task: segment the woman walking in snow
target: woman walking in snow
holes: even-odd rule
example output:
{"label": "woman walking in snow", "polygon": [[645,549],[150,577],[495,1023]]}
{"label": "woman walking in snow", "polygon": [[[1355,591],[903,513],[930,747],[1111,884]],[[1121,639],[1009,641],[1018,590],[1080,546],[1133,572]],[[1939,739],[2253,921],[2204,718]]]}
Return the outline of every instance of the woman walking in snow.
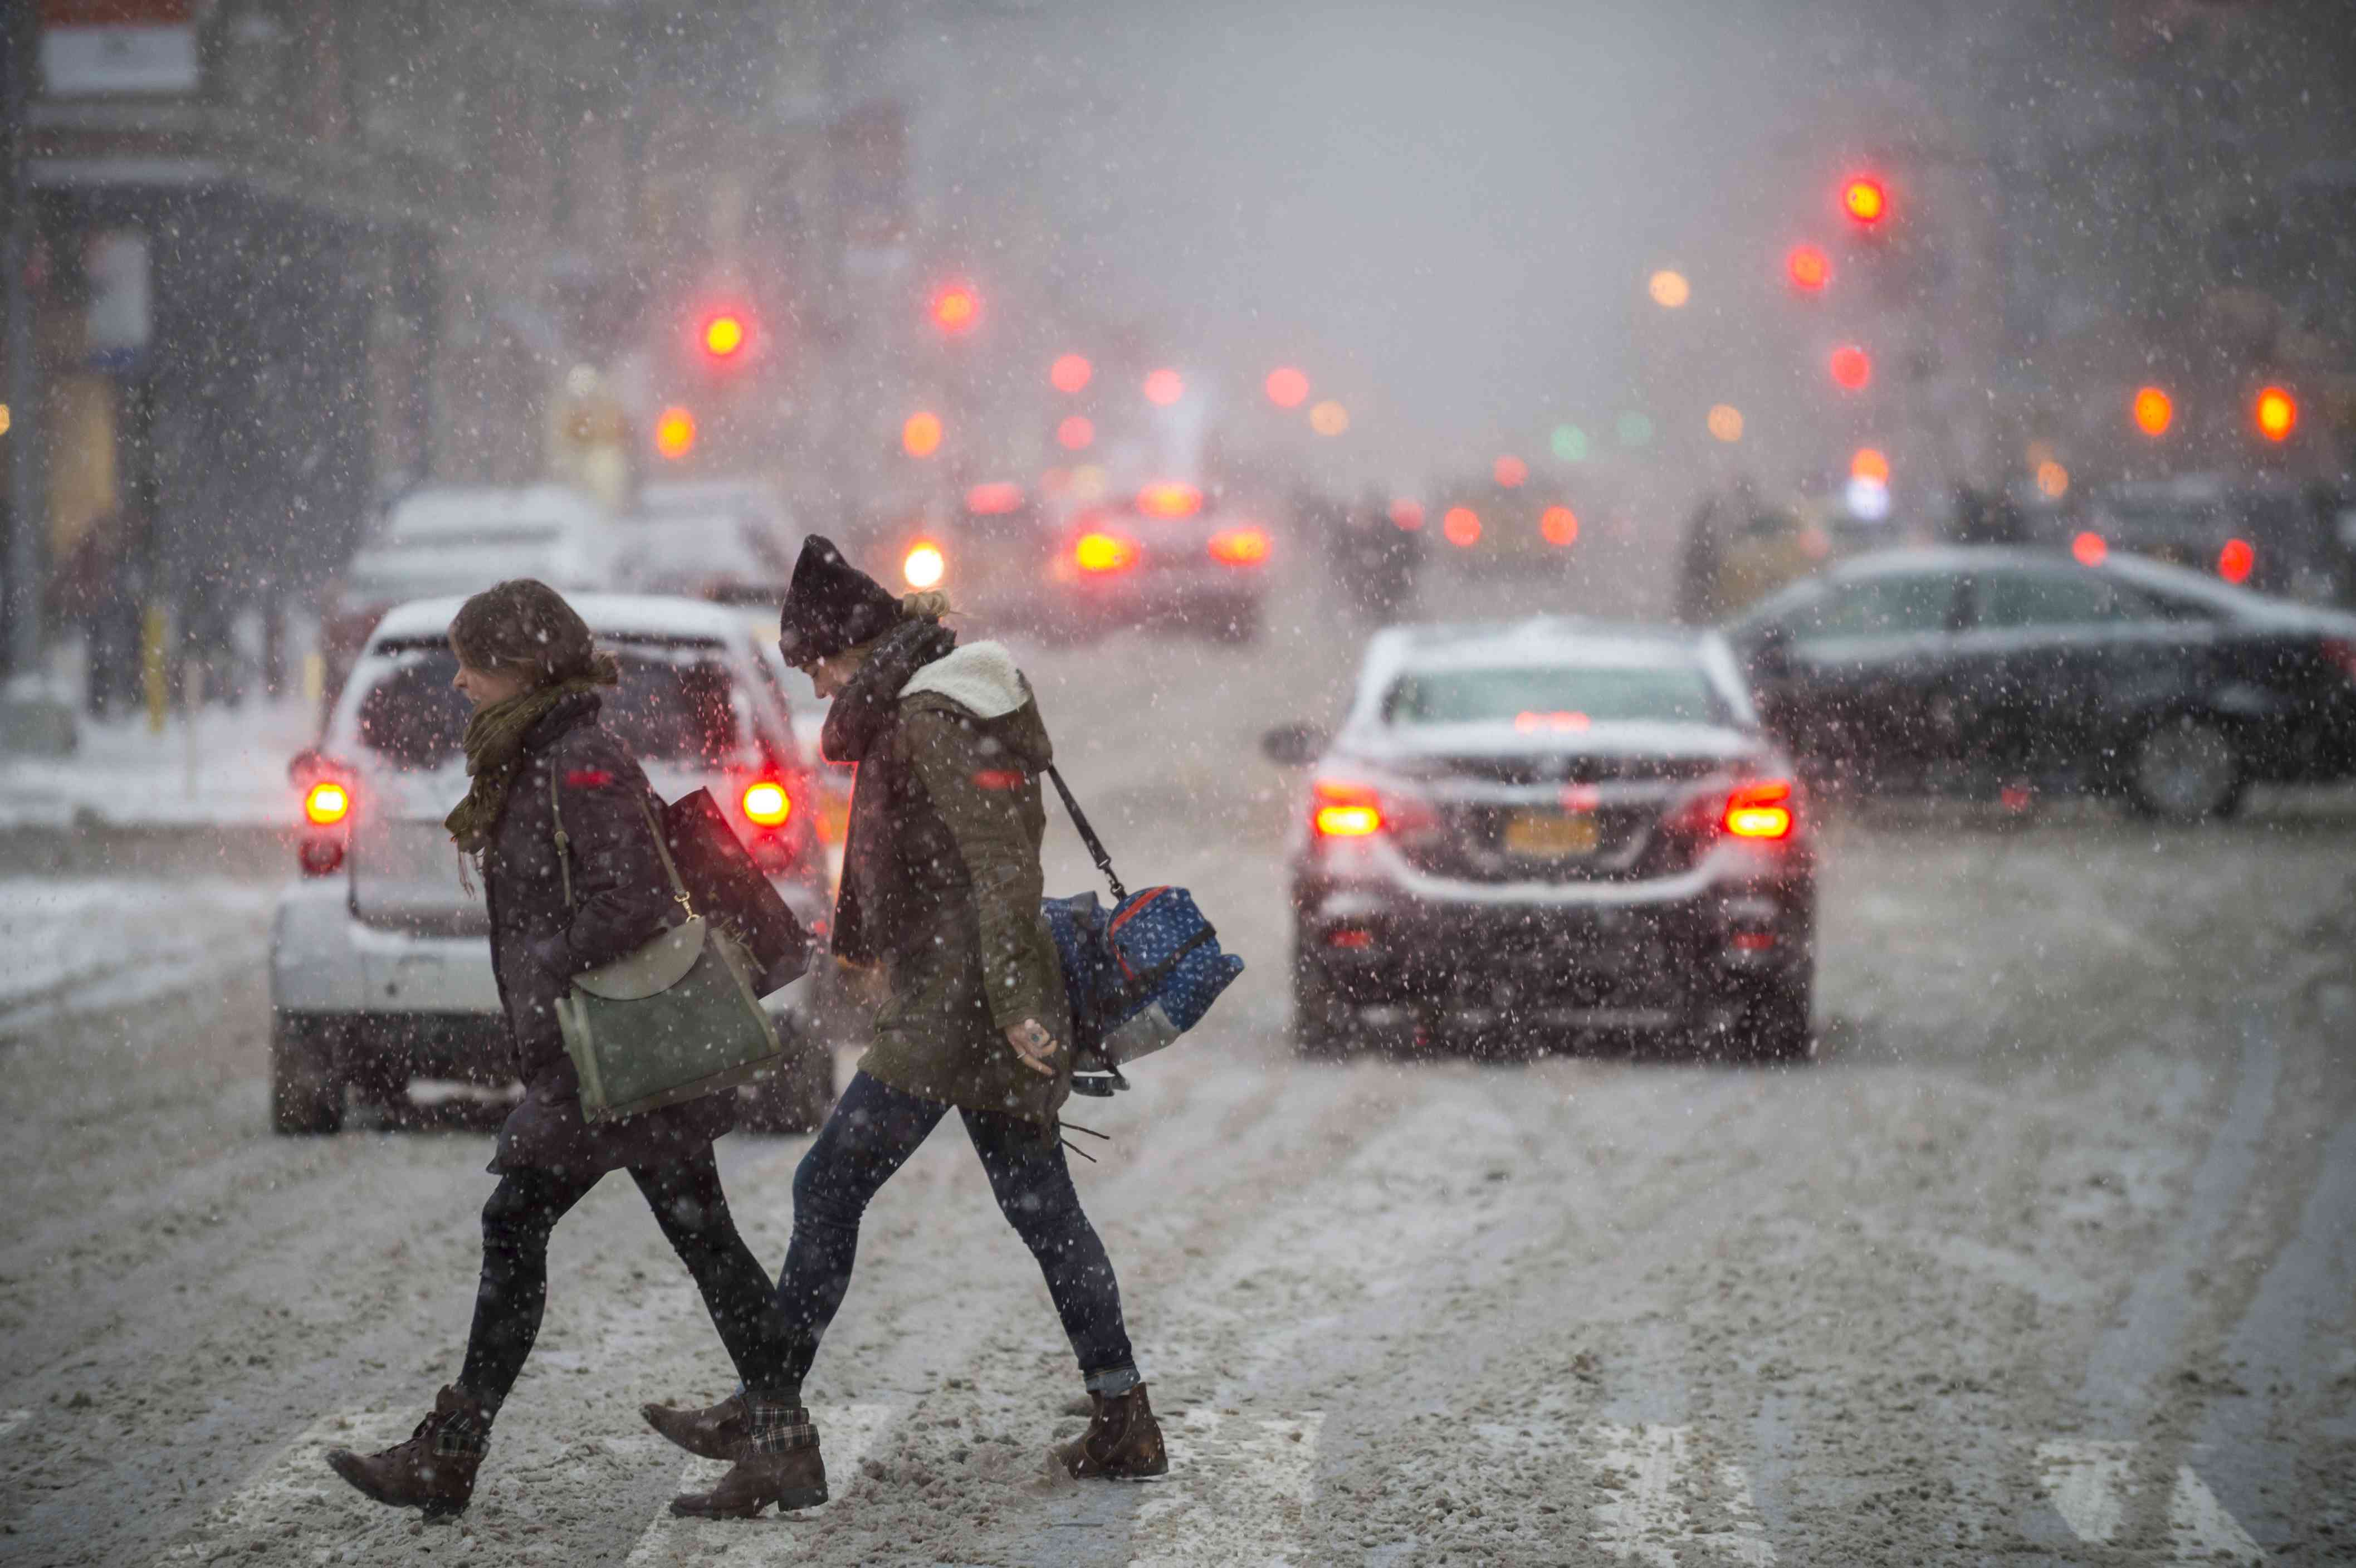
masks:
{"label": "woman walking in snow", "polygon": [[[460,666],[454,683],[476,707],[464,740],[471,791],[446,821],[459,851],[474,857],[485,879],[494,971],[526,1093],[503,1124],[491,1170],[501,1178],[482,1212],[484,1262],[464,1367],[407,1442],[369,1456],[337,1449],[327,1457],[337,1473],[374,1500],[447,1518],[467,1506],[493,1422],[533,1346],[546,1297],[546,1251],[553,1226],[610,1171],[627,1168],[695,1282],[749,1392],[741,1445],[751,1455],[797,1424],[786,1322],[764,1272],[739,1235],[724,1198],[710,1144],[733,1125],[734,1096],[711,1095],[593,1127],[582,1118],[578,1076],[563,1047],[555,1009],[573,976],[642,948],[679,916],[645,806],[654,803],[641,768],[601,719],[600,688],[618,683],[616,661],[594,648],[587,624],[554,590],[534,580],[506,581],[465,601],[448,632]],[[748,1491],[791,1503],[782,1462],[746,1458]],[[557,857],[570,849],[573,897],[568,903]],[[552,789],[560,796],[567,845],[559,846]]]}
{"label": "woman walking in snow", "polygon": [[[828,758],[858,763],[833,938],[838,957],[883,966],[887,993],[861,1067],[796,1173],[794,1232],[777,1290],[793,1338],[789,1384],[796,1395],[851,1279],[862,1215],[873,1197],[953,1107],[959,1112],[1003,1213],[1039,1262],[1092,1402],[1089,1430],[1057,1454],[1075,1477],[1141,1477],[1164,1473],[1167,1455],[1125,1332],[1117,1281],[1099,1239],[1079,1207],[1056,1124],[1071,1079],[1069,1009],[1054,944],[1041,914],[1042,775],[1053,750],[1028,684],[1001,644],[956,645],[938,594],[897,600],[816,534],[806,540],[781,617],[781,650],[833,702],[820,738]],[[755,1413],[747,1394],[701,1410],[647,1406],[649,1423],[692,1453],[730,1458],[741,1450]],[[675,1505],[733,1513],[759,1494],[742,1460],[712,1494]],[[824,1477],[816,1433],[809,1430],[795,1484],[823,1496]]]}

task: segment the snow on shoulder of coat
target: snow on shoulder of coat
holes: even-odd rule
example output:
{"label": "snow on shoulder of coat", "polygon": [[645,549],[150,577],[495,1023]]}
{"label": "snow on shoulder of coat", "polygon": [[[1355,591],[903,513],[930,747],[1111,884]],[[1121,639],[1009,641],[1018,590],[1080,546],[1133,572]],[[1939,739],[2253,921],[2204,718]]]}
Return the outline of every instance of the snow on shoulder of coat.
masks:
{"label": "snow on shoulder of coat", "polygon": [[898,693],[904,698],[928,692],[942,694],[968,708],[980,719],[989,720],[1018,711],[1029,699],[1029,690],[1010,651],[1001,642],[984,641],[959,646],[942,658],[919,668]]}

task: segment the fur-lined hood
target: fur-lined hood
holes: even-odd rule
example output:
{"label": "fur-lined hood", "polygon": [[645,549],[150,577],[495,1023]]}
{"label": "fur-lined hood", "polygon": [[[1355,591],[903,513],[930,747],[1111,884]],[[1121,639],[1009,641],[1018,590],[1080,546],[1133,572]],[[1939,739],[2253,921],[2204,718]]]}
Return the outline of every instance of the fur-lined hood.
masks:
{"label": "fur-lined hood", "polygon": [[996,719],[1016,712],[1031,700],[1031,693],[1010,651],[999,641],[985,641],[959,646],[945,656],[923,666],[899,689],[903,700],[926,692],[947,696],[983,720]]}

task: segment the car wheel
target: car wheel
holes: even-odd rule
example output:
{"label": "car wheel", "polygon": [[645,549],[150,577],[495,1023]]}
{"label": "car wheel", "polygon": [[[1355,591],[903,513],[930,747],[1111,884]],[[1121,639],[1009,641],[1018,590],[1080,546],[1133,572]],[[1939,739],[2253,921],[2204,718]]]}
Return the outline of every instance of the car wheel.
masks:
{"label": "car wheel", "polygon": [[1352,1054],[1354,1041],[1345,1009],[1323,968],[1313,961],[1300,955],[1297,949],[1293,967],[1293,1036],[1296,1053],[1304,1059],[1322,1060],[1339,1059]]}
{"label": "car wheel", "polygon": [[271,1043],[273,1122],[276,1133],[293,1135],[328,1134],[341,1130],[344,1111],[344,1085],[337,1058],[339,1026],[334,1020],[312,1015],[274,1012],[273,1017]]}
{"label": "car wheel", "polygon": [[835,1102],[832,1054],[824,1043],[796,1025],[792,1018],[778,1019],[779,1035],[787,1051],[772,1074],[740,1091],[739,1128],[744,1132],[771,1134],[796,1134],[814,1132],[823,1125]]}
{"label": "car wheel", "polygon": [[2146,732],[2132,754],[2126,781],[2130,803],[2143,813],[2171,821],[2189,822],[2229,816],[2238,808],[2246,784],[2245,768],[2233,739],[2221,725],[2189,714],[2166,720]]}
{"label": "car wheel", "polygon": [[1736,1024],[1734,1043],[1741,1057],[1753,1061],[1778,1062],[1806,1061],[1813,1054],[1812,1010],[1813,993],[1812,976],[1804,975],[1773,984],[1746,1003]]}

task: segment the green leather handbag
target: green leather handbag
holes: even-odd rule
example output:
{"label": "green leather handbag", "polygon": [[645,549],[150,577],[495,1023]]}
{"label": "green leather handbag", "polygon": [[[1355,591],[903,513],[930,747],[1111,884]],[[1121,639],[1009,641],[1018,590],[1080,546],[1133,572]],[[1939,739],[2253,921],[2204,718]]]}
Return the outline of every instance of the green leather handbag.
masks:
{"label": "green leather handbag", "polygon": [[[685,918],[630,954],[574,976],[556,1009],[564,1045],[578,1071],[583,1118],[594,1125],[749,1083],[776,1070],[784,1052],[773,1024],[759,1005],[745,954],[734,938],[694,910],[659,826],[642,798],[639,804]],[[557,852],[566,906],[573,906],[569,846],[552,771],[550,787]]]}

